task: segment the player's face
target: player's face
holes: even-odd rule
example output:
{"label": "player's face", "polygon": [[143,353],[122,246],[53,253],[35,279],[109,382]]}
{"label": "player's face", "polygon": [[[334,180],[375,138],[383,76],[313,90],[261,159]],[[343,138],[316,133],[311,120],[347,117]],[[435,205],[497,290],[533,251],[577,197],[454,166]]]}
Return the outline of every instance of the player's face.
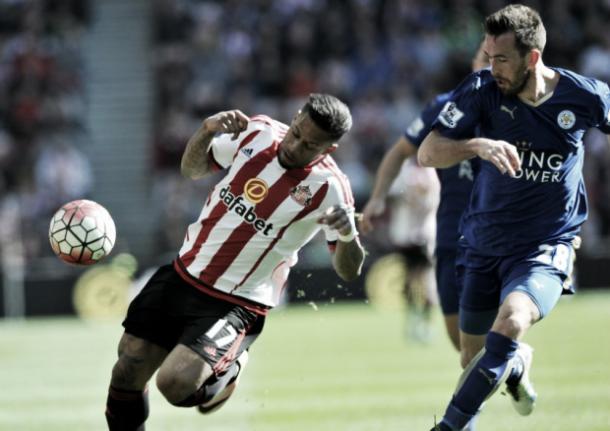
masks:
{"label": "player's face", "polygon": [[516,46],[514,33],[510,32],[496,37],[490,35],[486,35],[484,43],[484,50],[490,63],[492,75],[503,94],[508,95],[515,95],[521,92],[525,87],[530,76],[530,72],[528,68],[527,55],[522,57]]}
{"label": "player's face", "polygon": [[337,147],[336,140],[332,138],[312,121],[308,114],[303,113],[299,113],[293,120],[287,133],[279,147],[278,156],[280,163],[287,168],[303,168],[325,153],[333,151]]}

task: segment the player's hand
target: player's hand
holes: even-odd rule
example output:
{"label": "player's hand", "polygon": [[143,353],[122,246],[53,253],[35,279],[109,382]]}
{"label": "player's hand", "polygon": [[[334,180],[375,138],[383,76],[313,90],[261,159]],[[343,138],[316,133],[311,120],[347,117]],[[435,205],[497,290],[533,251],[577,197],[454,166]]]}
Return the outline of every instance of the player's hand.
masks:
{"label": "player's hand", "polygon": [[239,110],[231,110],[220,112],[205,119],[203,123],[203,128],[209,133],[233,133],[232,139],[236,139],[242,131],[246,130],[248,123],[251,119]]}
{"label": "player's hand", "polygon": [[494,164],[502,174],[508,173],[511,177],[515,177],[521,166],[521,162],[519,156],[515,147],[507,142],[502,140],[495,140],[483,138],[479,138],[479,144],[477,150],[477,154],[481,159],[486,160]]}
{"label": "player's hand", "polygon": [[350,234],[354,228],[354,224],[353,220],[350,220],[351,215],[343,208],[339,206],[332,206],[321,216],[317,220],[318,223],[325,224],[332,229],[337,230],[340,235],[345,236]]}
{"label": "player's hand", "polygon": [[374,228],[374,220],[382,216],[385,211],[386,207],[385,199],[375,198],[371,198],[367,203],[364,208],[362,215],[362,219],[359,226],[359,230],[364,234],[370,233]]}

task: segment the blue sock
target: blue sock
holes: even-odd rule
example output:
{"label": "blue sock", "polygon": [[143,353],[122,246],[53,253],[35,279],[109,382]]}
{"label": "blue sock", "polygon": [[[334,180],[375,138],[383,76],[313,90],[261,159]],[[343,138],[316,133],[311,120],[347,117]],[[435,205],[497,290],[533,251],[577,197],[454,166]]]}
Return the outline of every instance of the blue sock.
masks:
{"label": "blue sock", "polygon": [[455,430],[461,430],[477,413],[481,405],[492,392],[496,389],[501,378],[506,371],[511,358],[513,358],[518,347],[518,342],[496,332],[489,332],[486,338],[485,349],[484,353],[472,367],[468,367],[463,373],[467,373],[461,386],[456,391],[445,413],[442,422]]}
{"label": "blue sock", "polygon": [[475,431],[476,427],[476,424],[478,420],[479,416],[478,414],[475,414],[474,418],[473,416],[472,418],[463,429],[463,431]]}

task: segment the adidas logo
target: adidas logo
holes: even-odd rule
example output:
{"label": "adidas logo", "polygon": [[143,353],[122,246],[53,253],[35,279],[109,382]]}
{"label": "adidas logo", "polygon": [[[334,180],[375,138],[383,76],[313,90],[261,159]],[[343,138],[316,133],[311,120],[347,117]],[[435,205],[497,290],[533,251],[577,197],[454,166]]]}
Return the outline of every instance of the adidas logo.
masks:
{"label": "adidas logo", "polygon": [[253,150],[252,148],[244,148],[241,150],[243,154],[245,154],[249,159],[252,156]]}

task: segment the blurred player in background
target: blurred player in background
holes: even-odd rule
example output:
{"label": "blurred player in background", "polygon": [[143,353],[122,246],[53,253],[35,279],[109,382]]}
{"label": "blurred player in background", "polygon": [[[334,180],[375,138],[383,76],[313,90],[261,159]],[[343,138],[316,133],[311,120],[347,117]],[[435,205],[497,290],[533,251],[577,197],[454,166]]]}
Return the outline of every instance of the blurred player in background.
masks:
{"label": "blurred player in background", "polygon": [[393,245],[401,255],[406,269],[404,292],[408,308],[408,320],[407,331],[411,338],[424,342],[428,341],[430,336],[430,322],[432,307],[437,302],[433,266],[433,259],[436,225],[435,214],[438,206],[440,186],[434,169],[419,166],[415,158],[410,158],[403,164],[399,174],[389,191],[389,209],[390,216],[388,236]]}
{"label": "blurred player in background", "polygon": [[348,107],[331,95],[312,94],[289,127],[266,116],[249,117],[237,110],[221,112],[206,119],[189,141],[182,159],[182,174],[193,179],[201,178],[216,170],[228,169],[226,176],[219,181],[206,200],[198,220],[188,227],[183,246],[173,264],[160,268],[130,305],[124,324],[125,330],[119,344],[119,357],[113,369],[107,403],[106,417],[110,430],[144,430],[148,411],[147,382],[158,368],[156,385],[171,404],[184,407],[198,406],[203,414],[219,408],[233,392],[248,357],[248,349],[262,330],[266,314],[278,302],[290,268],[297,261],[297,252],[321,230],[325,232],[333,257],[333,265],[338,275],[345,280],[354,280],[360,273],[364,258],[354,220],[353,196],[348,181],[329,154],[337,148],[337,141],[351,128],[352,120]]}
{"label": "blurred player in background", "polygon": [[[460,218],[469,201],[477,160],[463,160],[458,165],[436,170],[440,183],[440,200],[436,216],[435,264],[436,286],[447,333],[455,350],[460,351],[460,340],[458,318],[460,288],[456,279],[456,260],[458,237],[458,227]],[[432,124],[449,98],[451,93],[444,93],[437,96],[408,127],[405,132],[385,155],[377,172],[374,189],[363,211],[363,218],[360,228],[365,235],[375,228],[375,219],[379,218],[386,210],[386,198],[393,182],[400,172],[401,168],[407,159],[416,155],[419,147],[426,136],[432,129]],[[479,70],[489,65],[482,48],[482,43],[472,61],[472,71]],[[471,420],[468,430],[474,430],[475,424]],[[417,229],[420,221],[411,228]]]}
{"label": "blurred player in background", "polygon": [[[464,160],[458,165],[437,171],[441,186],[440,204],[437,211],[435,251],[436,285],[448,335],[454,347],[459,351],[459,332],[458,325],[459,291],[455,278],[455,260],[457,245],[459,220],[467,204],[472,187],[474,171],[471,160]],[[363,211],[361,230],[364,234],[370,233],[375,227],[376,221],[386,210],[386,198],[393,182],[398,175],[403,165],[408,158],[416,155],[418,147],[430,131],[433,122],[450,96],[447,92],[436,97],[408,127],[405,132],[385,155],[378,169],[374,189]],[[472,61],[472,70],[478,70],[488,65],[480,48]],[[404,227],[417,229],[417,225]]]}
{"label": "blurred player in background", "polygon": [[482,160],[473,187],[473,196],[462,220],[458,265],[463,288],[460,300],[460,320],[462,365],[466,367],[442,420],[433,430],[461,430],[479,410],[482,404],[505,381],[517,413],[528,416],[533,410],[537,395],[529,379],[532,356],[532,348],[520,341],[530,327],[551,312],[562,293],[571,270],[573,251],[572,243],[587,215],[587,208],[582,170],[584,152],[582,138],[588,128],[595,127],[610,134],[610,90],[605,83],[562,69],[544,66],[541,56],[546,42],[546,32],[538,12],[524,5],[509,5],[486,18],[484,49],[492,68],[474,73],[453,91],[417,155],[423,165],[444,168],[474,157]]}

